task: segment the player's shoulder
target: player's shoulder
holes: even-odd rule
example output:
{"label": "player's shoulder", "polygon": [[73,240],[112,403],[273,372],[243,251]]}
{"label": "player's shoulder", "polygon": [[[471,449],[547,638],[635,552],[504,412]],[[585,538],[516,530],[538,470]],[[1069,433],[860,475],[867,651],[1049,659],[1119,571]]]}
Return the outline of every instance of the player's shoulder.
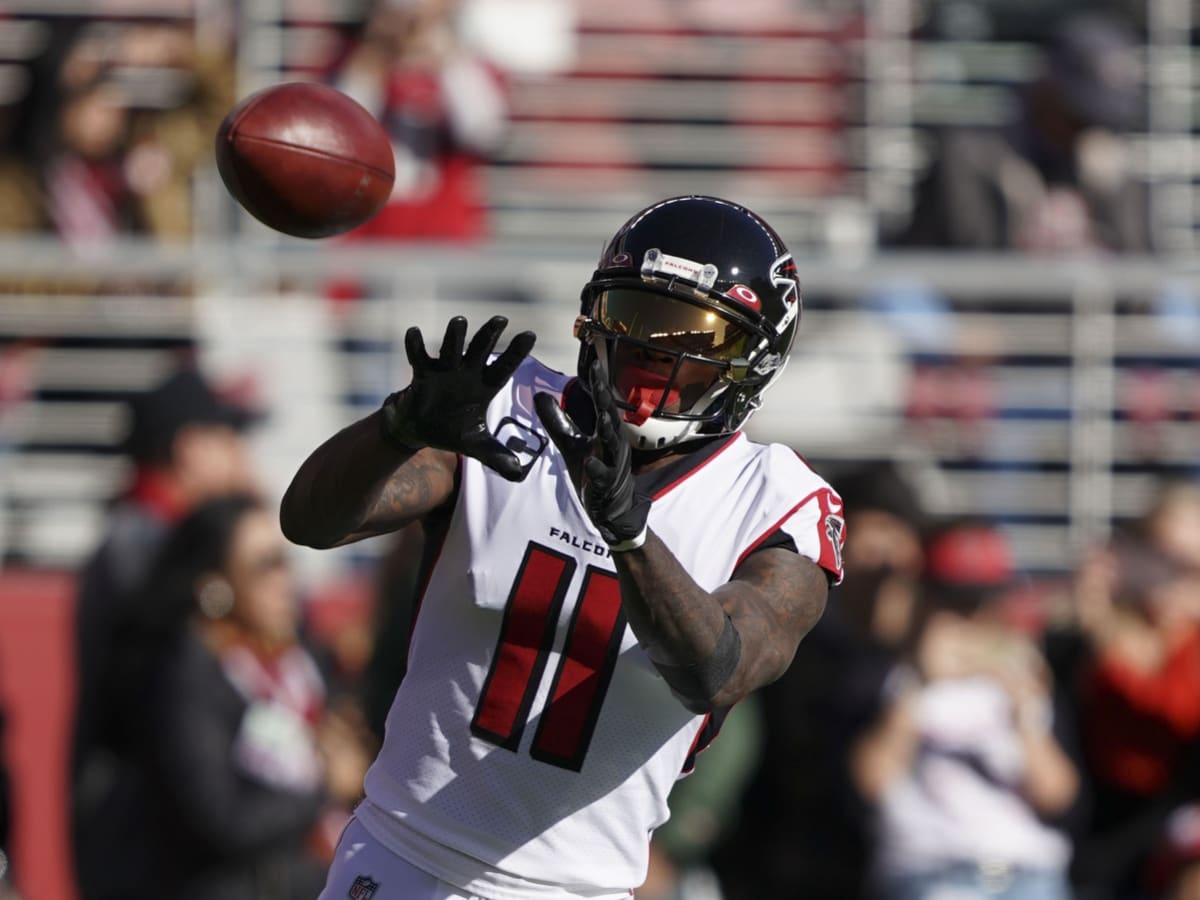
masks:
{"label": "player's shoulder", "polygon": [[790,493],[810,494],[814,491],[823,490],[834,491],[830,485],[799,452],[789,446],[775,442],[758,442],[745,436],[741,442],[744,446],[743,451],[747,458],[747,464],[751,464],[760,469],[766,479],[773,483],[780,489]]}
{"label": "player's shoulder", "polygon": [[785,510],[772,529],[784,531],[793,539],[799,552],[813,560],[829,574],[831,584],[839,584],[843,576],[842,551],[845,537],[844,504],[839,494],[812,466],[804,457],[792,448],[783,444],[746,442],[762,470],[761,507],[775,511]]}

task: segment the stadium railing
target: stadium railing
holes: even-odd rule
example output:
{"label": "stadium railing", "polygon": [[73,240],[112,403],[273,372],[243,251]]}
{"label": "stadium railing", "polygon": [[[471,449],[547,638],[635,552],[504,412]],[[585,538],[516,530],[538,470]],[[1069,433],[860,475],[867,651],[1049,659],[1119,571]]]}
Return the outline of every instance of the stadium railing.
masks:
{"label": "stadium railing", "polygon": [[[799,259],[806,304],[794,358],[749,428],[754,437],[787,442],[828,472],[868,459],[899,458],[925,467],[934,512],[980,514],[998,520],[1011,532],[1023,563],[1033,570],[1064,573],[1081,550],[1142,509],[1162,476],[1192,472],[1200,412],[1200,270],[1159,260],[1047,260],[931,254]],[[418,324],[434,344],[449,316],[462,313],[476,324],[496,312],[539,334],[538,355],[565,372],[573,368],[577,346],[570,334],[581,285],[596,263],[592,253],[496,243],[466,250],[407,245],[349,246],[264,238],[174,247],[127,242],[84,256],[50,242],[0,242],[0,340],[11,365],[22,351],[28,394],[0,408],[0,532],[8,560],[46,566],[72,566],[95,540],[105,505],[127,472],[119,452],[124,398],[163,375],[180,351],[194,350],[220,381],[251,389],[272,415],[254,438],[258,463],[279,492],[300,460],[326,433],[369,410],[408,376],[401,343],[405,328]],[[350,278],[371,283],[370,300],[336,301],[329,287]]]}

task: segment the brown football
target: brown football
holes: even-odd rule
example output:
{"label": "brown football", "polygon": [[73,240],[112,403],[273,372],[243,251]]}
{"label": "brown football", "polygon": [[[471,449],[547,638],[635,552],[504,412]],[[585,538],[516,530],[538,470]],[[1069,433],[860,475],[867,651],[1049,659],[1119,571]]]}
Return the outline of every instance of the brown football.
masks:
{"label": "brown football", "polygon": [[328,86],[308,81],[274,85],[246,97],[229,112],[218,131],[214,148],[218,170],[228,190],[248,212],[263,223],[283,233],[306,238],[326,237],[346,232],[370,219],[386,203],[394,183],[394,160],[390,139],[378,121],[355,100]]}

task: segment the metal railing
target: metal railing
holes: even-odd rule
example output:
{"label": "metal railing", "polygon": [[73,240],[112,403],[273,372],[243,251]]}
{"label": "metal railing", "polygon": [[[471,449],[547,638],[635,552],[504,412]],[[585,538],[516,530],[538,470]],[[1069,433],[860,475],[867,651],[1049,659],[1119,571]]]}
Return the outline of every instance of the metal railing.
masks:
{"label": "metal railing", "polygon": [[[1064,572],[1081,549],[1104,536],[1115,520],[1139,514],[1163,471],[1185,471],[1194,463],[1199,421],[1200,271],[1151,259],[1047,260],[929,254],[855,259],[800,259],[807,305],[793,360],[749,426],[752,437],[788,443],[829,472],[865,459],[899,458],[922,465],[931,475],[929,501],[935,512],[982,514],[998,519],[1011,532],[1022,561],[1032,569]],[[590,255],[497,243],[467,250],[403,245],[367,247],[264,238],[168,247],[130,241],[84,256],[51,242],[0,243],[0,335],[42,345],[32,356],[32,396],[1,414],[0,527],[9,556],[50,565],[73,564],[94,540],[107,501],[126,473],[114,449],[123,428],[121,397],[153,383],[171,364],[174,347],[193,344],[216,375],[257,381],[274,415],[256,439],[260,464],[279,491],[303,455],[332,429],[363,413],[408,376],[401,348],[405,328],[420,325],[435,342],[449,316],[462,313],[473,323],[498,312],[539,334],[538,355],[563,371],[573,368],[576,346],[570,332],[580,287],[595,265]],[[914,413],[912,388],[922,371],[940,373],[939,389],[954,395],[963,372],[983,373],[989,394],[985,406],[966,417],[935,398],[933,409]],[[1124,407],[1131,387],[1150,369],[1174,383],[1178,402],[1159,422],[1142,423]],[[340,305],[326,298],[328,285],[348,279],[363,287],[364,298]]]}

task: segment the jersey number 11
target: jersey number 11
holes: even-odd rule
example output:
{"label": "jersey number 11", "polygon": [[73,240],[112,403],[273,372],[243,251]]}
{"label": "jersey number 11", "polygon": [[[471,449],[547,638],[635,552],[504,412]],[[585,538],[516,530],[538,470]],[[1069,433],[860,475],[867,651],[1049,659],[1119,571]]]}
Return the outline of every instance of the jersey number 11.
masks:
{"label": "jersey number 11", "polygon": [[[574,559],[535,542],[529,543],[506,604],[499,639],[470,728],[477,737],[516,752],[551,650],[561,610],[577,564]],[[616,575],[592,566],[587,566],[546,705],[542,711],[530,749],[532,758],[566,769],[580,772],[619,653],[626,624]]]}

